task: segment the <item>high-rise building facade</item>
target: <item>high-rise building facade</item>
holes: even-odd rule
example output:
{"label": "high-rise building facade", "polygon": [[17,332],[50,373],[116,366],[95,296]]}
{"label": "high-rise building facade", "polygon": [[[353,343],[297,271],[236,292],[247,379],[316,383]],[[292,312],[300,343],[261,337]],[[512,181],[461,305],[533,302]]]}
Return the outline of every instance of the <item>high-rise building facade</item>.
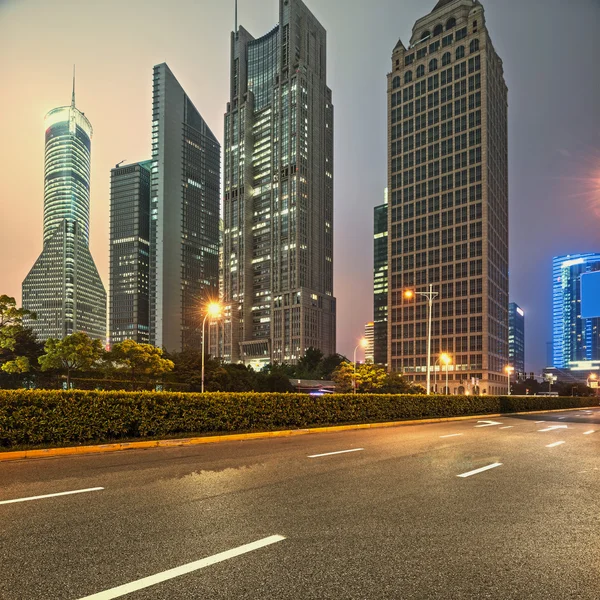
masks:
{"label": "high-rise building facade", "polygon": [[374,322],[370,322],[365,325],[364,334],[364,338],[366,341],[366,346],[364,350],[365,358],[365,363],[374,364]]}
{"label": "high-rise building facade", "polygon": [[582,318],[581,305],[582,300],[581,285],[581,275],[600,270],[600,253],[588,253],[555,257],[553,263],[553,366],[560,369],[570,368],[572,362],[600,360],[600,318]]}
{"label": "high-rise building facade", "polygon": [[386,188],[384,204],[374,208],[374,337],[373,360],[375,364],[387,365],[388,297],[388,194]]}
{"label": "high-rise building facade", "polygon": [[41,341],[51,338],[61,339],[75,332],[84,332],[96,339],[106,340],[106,293],[89,249],[90,171],[92,127],[88,119],[75,105],[75,89],[73,85],[72,105],[53,109],[45,117],[44,219],[43,238],[43,251],[22,284],[22,306],[35,314],[37,319],[25,318],[26,325],[32,328]]}
{"label": "high-rise building facade", "polygon": [[279,0],[280,24],[263,37],[255,39],[242,27],[232,34],[230,99],[225,117],[223,294],[226,305],[225,355],[228,360],[260,366],[270,362],[295,362],[310,347],[319,348],[326,356],[335,352],[336,302],[333,293],[333,110],[331,90],[326,85],[326,31],[300,0]]}
{"label": "high-rise building facade", "polygon": [[414,381],[425,383],[427,370],[428,302],[419,292],[407,300],[404,290],[437,293],[433,303],[431,367],[441,352],[452,355],[450,376],[453,393],[500,394],[508,390],[504,369],[508,362],[508,190],[507,157],[507,93],[502,63],[493,47],[485,22],[484,10],[479,0],[439,0],[432,12],[416,22],[408,48],[399,40],[392,54],[392,71],[388,76],[388,115],[389,261],[390,271],[388,345],[389,367]]}
{"label": "high-rise building facade", "polygon": [[115,344],[130,339],[140,343],[149,343],[149,271],[150,249],[150,188],[151,160],[115,167],[111,172],[110,215],[110,284],[109,323],[110,343]]}
{"label": "high-rise building facade", "polygon": [[154,67],[150,215],[150,340],[154,345],[173,351],[201,347],[204,310],[209,301],[218,297],[219,255],[220,173],[220,144],[167,65],[163,63]]}
{"label": "high-rise building facade", "polygon": [[509,365],[514,368],[514,373],[517,380],[526,378],[525,365],[525,312],[515,303],[509,303]]}

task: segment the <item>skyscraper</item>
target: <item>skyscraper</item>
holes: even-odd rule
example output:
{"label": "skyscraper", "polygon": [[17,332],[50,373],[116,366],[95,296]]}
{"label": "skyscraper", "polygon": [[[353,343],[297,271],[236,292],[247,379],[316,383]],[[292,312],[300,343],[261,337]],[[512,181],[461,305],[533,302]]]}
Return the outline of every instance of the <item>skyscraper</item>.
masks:
{"label": "skyscraper", "polygon": [[553,263],[553,366],[560,369],[570,368],[570,362],[600,360],[600,318],[582,319],[581,306],[582,299],[581,288],[581,275],[600,270],[600,253],[588,253],[555,257]]}
{"label": "skyscraper", "polygon": [[227,309],[225,328],[225,356],[234,363],[240,361],[259,367],[270,362],[294,362],[310,347],[319,348],[326,356],[335,352],[336,303],[333,294],[333,104],[326,76],[326,31],[300,0],[280,0],[280,24],[260,39],[254,39],[242,26],[231,36],[231,90],[225,118],[223,293]]}
{"label": "skyscraper", "polygon": [[[504,371],[508,361],[508,187],[507,164],[507,93],[502,63],[495,50],[486,27],[484,11],[479,0],[439,0],[431,13],[416,21],[408,48],[399,40],[392,54],[392,71],[388,76],[388,116],[389,258],[390,272],[388,346],[389,366],[395,371],[403,372],[411,381],[426,382],[428,322],[427,301],[419,292],[434,292],[431,366],[442,351],[452,355],[451,390],[457,393],[505,394],[507,387]],[[405,298],[404,291],[409,289],[418,292],[410,299]]]}
{"label": "skyscraper", "polygon": [[130,338],[139,343],[149,343],[149,317],[150,187],[151,161],[114,167],[111,171],[110,249],[110,283],[109,328],[111,344],[118,343]]}
{"label": "skyscraper", "polygon": [[386,188],[384,204],[374,208],[374,340],[373,359],[375,364],[387,365],[388,292],[388,196]]}
{"label": "skyscraper", "polygon": [[35,313],[37,319],[25,318],[26,325],[32,328],[40,340],[51,338],[61,339],[75,332],[84,332],[97,339],[106,340],[106,293],[89,249],[90,173],[92,127],[88,119],[75,107],[75,85],[73,81],[72,105],[53,109],[45,117],[44,221],[42,252],[21,286],[23,307]]}
{"label": "skyscraper", "polygon": [[163,63],[154,67],[150,223],[150,339],[153,344],[171,351],[201,347],[203,310],[207,303],[218,296],[219,258],[220,166],[220,144],[167,65]]}
{"label": "skyscraper", "polygon": [[374,364],[374,322],[370,322],[365,325],[364,336],[367,343],[365,350],[365,363]]}
{"label": "skyscraper", "polygon": [[515,303],[509,303],[509,365],[513,367],[516,380],[521,378],[526,379],[525,366],[525,326],[524,311]]}

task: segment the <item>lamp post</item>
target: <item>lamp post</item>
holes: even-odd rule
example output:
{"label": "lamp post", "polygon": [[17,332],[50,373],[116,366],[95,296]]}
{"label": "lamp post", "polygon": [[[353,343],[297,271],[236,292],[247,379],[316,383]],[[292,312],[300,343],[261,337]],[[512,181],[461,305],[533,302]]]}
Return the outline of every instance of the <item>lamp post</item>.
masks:
{"label": "lamp post", "polygon": [[510,397],[511,393],[511,376],[515,369],[511,366],[507,366],[505,369],[506,375],[507,373],[508,383],[508,394]]}
{"label": "lamp post", "polygon": [[204,393],[205,367],[205,329],[206,321],[209,316],[215,318],[219,316],[221,312],[221,308],[220,304],[212,302],[208,305],[206,310],[206,314],[203,321],[202,328],[202,352],[201,375],[201,392]]}
{"label": "lamp post", "polygon": [[449,396],[448,379],[448,367],[450,363],[451,365],[452,360],[450,356],[448,354],[444,353],[440,357],[441,362],[443,362],[445,366],[446,372],[446,379],[445,394]]}
{"label": "lamp post", "polygon": [[368,342],[369,341],[364,338],[362,339],[361,339],[359,343],[354,350],[353,359],[354,370],[353,375],[353,394],[356,394],[356,353],[359,348],[365,348],[368,346]]}
{"label": "lamp post", "polygon": [[429,284],[429,291],[425,292],[416,292],[408,289],[404,294],[405,298],[412,299],[416,294],[425,297],[428,302],[428,311],[427,356],[427,395],[430,395],[431,391],[431,347],[432,325],[432,312],[433,300],[440,294],[433,291],[433,284]]}

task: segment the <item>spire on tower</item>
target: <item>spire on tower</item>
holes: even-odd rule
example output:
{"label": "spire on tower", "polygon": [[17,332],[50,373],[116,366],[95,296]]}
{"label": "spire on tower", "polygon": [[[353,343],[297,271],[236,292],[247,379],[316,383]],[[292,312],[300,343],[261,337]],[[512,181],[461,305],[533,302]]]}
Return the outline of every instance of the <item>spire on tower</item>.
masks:
{"label": "spire on tower", "polygon": [[238,0],[235,0],[235,33],[237,36],[238,30]]}
{"label": "spire on tower", "polygon": [[72,100],[71,107],[74,108],[75,106],[75,64],[73,67],[73,79],[72,96]]}

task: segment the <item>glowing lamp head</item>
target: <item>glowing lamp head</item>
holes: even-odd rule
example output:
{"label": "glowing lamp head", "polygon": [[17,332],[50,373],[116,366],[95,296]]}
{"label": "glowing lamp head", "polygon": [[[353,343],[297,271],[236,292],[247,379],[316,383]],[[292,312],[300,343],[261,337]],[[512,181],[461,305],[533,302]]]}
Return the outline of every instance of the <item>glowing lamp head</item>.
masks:
{"label": "glowing lamp head", "polygon": [[452,359],[451,358],[448,354],[445,353],[440,356],[440,361],[446,365],[448,365],[452,363]]}
{"label": "glowing lamp head", "polygon": [[594,380],[598,379],[598,375],[595,373],[591,373],[593,374],[590,374],[589,378],[593,380]]}
{"label": "glowing lamp head", "polygon": [[221,305],[218,303],[213,302],[208,305],[207,310],[208,315],[212,317],[216,317],[220,316],[221,312]]}
{"label": "glowing lamp head", "polygon": [[364,338],[360,340],[360,346],[363,348],[367,348],[369,344],[368,340]]}
{"label": "glowing lamp head", "polygon": [[404,297],[409,300],[414,298],[414,292],[411,290],[406,290],[404,293]]}
{"label": "glowing lamp head", "polygon": [[514,371],[515,370],[514,367],[510,366],[506,366],[508,367],[505,367],[505,372],[508,374],[512,374]]}

